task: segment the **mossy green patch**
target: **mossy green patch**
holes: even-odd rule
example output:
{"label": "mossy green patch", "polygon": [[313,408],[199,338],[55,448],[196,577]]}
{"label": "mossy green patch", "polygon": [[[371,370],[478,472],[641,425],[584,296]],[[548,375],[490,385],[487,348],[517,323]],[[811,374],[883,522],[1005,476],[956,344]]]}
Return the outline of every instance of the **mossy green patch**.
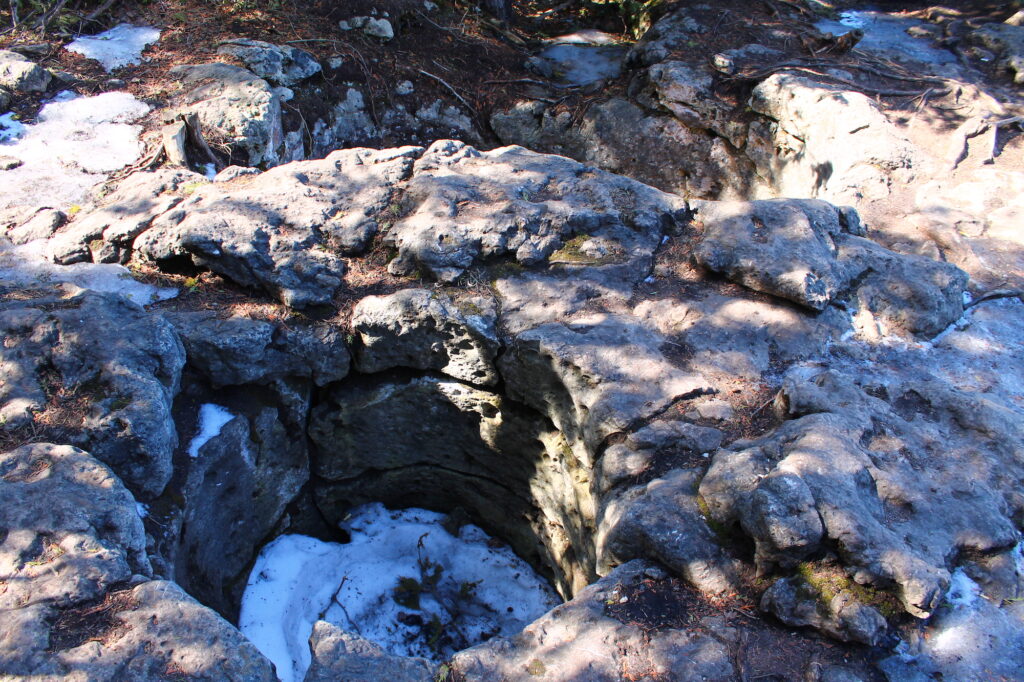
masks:
{"label": "mossy green patch", "polygon": [[842,592],[849,592],[859,602],[876,608],[886,619],[903,614],[904,610],[896,596],[887,591],[859,584],[852,580],[839,565],[820,562],[803,562],[797,566],[797,573],[818,593],[820,601],[827,604]]}

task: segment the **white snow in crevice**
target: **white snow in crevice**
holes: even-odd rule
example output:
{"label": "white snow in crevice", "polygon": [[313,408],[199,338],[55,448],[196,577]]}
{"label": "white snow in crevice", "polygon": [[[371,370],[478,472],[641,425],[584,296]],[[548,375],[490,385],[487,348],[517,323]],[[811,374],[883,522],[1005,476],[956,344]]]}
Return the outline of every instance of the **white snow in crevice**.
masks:
{"label": "white snow in crevice", "polygon": [[[477,526],[463,525],[456,538],[441,526],[445,515],[416,508],[390,511],[378,503],[356,508],[343,525],[353,538],[348,544],[328,543],[303,536],[283,535],[265,547],[256,562],[243,597],[239,628],[274,663],[283,682],[301,681],[309,664],[308,639],[316,619],[326,620],[378,644],[393,654],[441,660],[460,649],[497,635],[512,635],[561,602],[548,584],[507,547],[493,547],[489,537]],[[405,594],[419,600],[417,609],[407,598],[404,606],[396,601],[396,590],[402,577],[422,586],[431,582],[431,576],[436,576],[436,586]],[[442,635],[434,645],[428,641],[433,633]]]}
{"label": "white snow in crevice", "polygon": [[81,54],[87,58],[99,61],[108,72],[124,66],[138,64],[142,61],[141,55],[145,47],[159,40],[160,31],[154,27],[135,26],[128,24],[121,24],[111,29],[97,35],[80,37],[67,45],[66,49]]}
{"label": "white snow in crevice", "polygon": [[45,240],[38,240],[19,246],[14,246],[7,242],[0,242],[0,282],[12,286],[30,286],[42,283],[69,283],[81,288],[99,292],[117,294],[140,305],[146,305],[176,297],[179,291],[174,288],[158,287],[135,280],[128,268],[115,264],[80,263],[65,266],[52,263],[47,256],[47,246]]}
{"label": "white snow in crevice", "polygon": [[5,128],[10,136],[0,141],[0,155],[16,158],[22,162],[20,166],[0,173],[3,190],[0,194],[0,210],[16,207],[51,207],[65,210],[84,201],[92,187],[105,180],[109,174],[134,162],[144,150],[139,138],[141,127],[132,124],[150,111],[149,106],[125,92],[110,92],[90,97],[82,97],[65,92],[43,107],[34,123]]}
{"label": "white snow in crevice", "polygon": [[189,444],[188,453],[191,458],[197,458],[200,450],[205,444],[218,435],[223,427],[236,417],[226,409],[218,405],[208,403],[201,406],[199,412],[199,422],[198,431]]}
{"label": "white snow in crevice", "polygon": [[145,519],[149,513],[149,509],[148,505],[136,501],[136,510],[138,515],[141,519]]}
{"label": "white snow in crevice", "polygon": [[952,574],[945,600],[952,608],[966,608],[975,603],[980,596],[981,590],[977,583],[968,576],[962,568],[956,568]]}

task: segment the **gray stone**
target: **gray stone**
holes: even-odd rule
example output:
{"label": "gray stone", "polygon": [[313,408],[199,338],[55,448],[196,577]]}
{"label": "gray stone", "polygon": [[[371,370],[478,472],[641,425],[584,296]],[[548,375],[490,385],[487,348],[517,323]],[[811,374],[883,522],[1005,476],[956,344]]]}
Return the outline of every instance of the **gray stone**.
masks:
{"label": "gray stone", "polygon": [[[1024,500],[1005,487],[1013,450],[1019,447],[1020,428],[1007,409],[956,390],[936,378],[928,364],[937,360],[919,358],[900,368],[900,373],[846,368],[847,378],[837,371],[805,366],[790,371],[782,389],[791,415],[802,415],[757,441],[738,442],[717,453],[699,489],[715,521],[728,526],[737,523],[755,540],[757,560],[762,571],[775,562],[791,564],[819,549],[826,541],[840,543],[844,564],[857,582],[883,589],[894,584],[906,611],[926,618],[937,607],[949,581],[947,558],[962,553],[993,553],[1016,543],[1012,520]],[[1013,501],[1008,509],[999,499]]]}
{"label": "gray stone", "polygon": [[313,56],[307,52],[294,47],[276,45],[261,41],[243,38],[221,42],[216,54],[233,56],[240,59],[255,75],[282,86],[291,86],[320,72],[321,68]]}
{"label": "gray stone", "polygon": [[360,372],[373,373],[396,367],[406,367],[423,370],[434,369],[466,382],[483,385],[493,385],[499,380],[493,362],[501,346],[495,328],[495,314],[493,302],[482,297],[469,297],[456,301],[443,294],[424,289],[409,289],[384,297],[370,296],[359,302],[353,310],[352,326],[360,341],[356,349],[356,365]]}
{"label": "gray stone", "polygon": [[416,163],[414,175],[406,185],[404,200],[410,210],[390,231],[386,239],[398,249],[398,256],[388,265],[392,274],[411,274],[419,270],[439,280],[451,282],[476,261],[510,255],[526,266],[544,261],[572,237],[599,230],[627,226],[642,235],[660,234],[685,208],[685,203],[628,179],[592,170],[567,159],[542,155],[514,147],[482,152],[455,141],[440,141],[431,146]]}
{"label": "gray stone", "polygon": [[704,65],[694,66],[681,61],[669,60],[653,65],[648,71],[648,76],[659,103],[683,123],[692,128],[706,128],[727,139],[735,147],[742,147],[747,131],[747,124],[735,119],[735,108],[717,97],[714,90],[714,72]]}
{"label": "gray stone", "polygon": [[[750,102],[752,109],[779,123],[772,128],[770,146],[783,152],[760,157],[754,152],[752,156],[762,177],[771,178],[774,191],[781,196],[811,196],[845,204],[887,197],[890,193],[890,184],[910,181],[910,171],[922,164],[919,151],[867,95],[791,74],[779,73],[769,77],[754,88]],[[748,155],[758,142],[748,141]]]}
{"label": "gray stone", "polygon": [[280,99],[267,82],[246,69],[222,63],[178,66],[171,69],[170,75],[181,81],[188,90],[179,99],[183,111],[198,114],[205,135],[211,142],[227,144],[245,158],[250,166],[272,166],[279,162],[283,153],[284,133],[282,126]]}
{"label": "gray stone", "polygon": [[450,664],[456,674],[470,680],[559,680],[584,679],[596,682],[616,682],[623,679],[623,672],[637,670],[653,678],[682,682],[690,680],[736,680],[729,646],[711,634],[672,628],[653,628],[646,630],[640,625],[622,622],[608,613],[610,604],[618,604],[622,590],[643,589],[645,573],[652,565],[642,561],[633,561],[618,568],[606,577],[582,590],[573,600],[554,609],[512,638],[498,637],[456,654]]}
{"label": "gray stone", "polygon": [[793,626],[810,626],[843,641],[853,641],[875,646],[885,634],[888,628],[885,618],[873,607],[858,602],[849,591],[842,591],[826,602],[822,600],[822,595],[804,580],[797,578],[780,578],[762,595],[761,608],[772,613],[786,624]]}
{"label": "gray stone", "polygon": [[290,163],[243,182],[215,183],[200,188],[192,196],[161,217],[136,241],[136,251],[142,258],[159,261],[185,257],[244,286],[263,289],[292,308],[327,304],[341,285],[345,266],[339,255],[363,251],[383,220],[393,219],[388,210],[395,198],[395,185],[407,177],[419,147],[390,150],[341,150],[322,160]]}
{"label": "gray stone", "polygon": [[269,384],[282,379],[308,379],[320,386],[342,379],[348,374],[350,359],[343,333],[333,326],[325,325],[283,327],[265,321],[239,317],[222,318],[212,311],[169,313],[167,317],[179,333],[186,349],[189,365],[203,373],[215,389],[230,385]]}
{"label": "gray stone", "polygon": [[658,455],[669,454],[686,459],[716,451],[721,444],[723,435],[718,429],[700,426],[684,421],[658,419],[628,435],[623,442],[611,445],[604,452],[595,466],[595,477],[598,491],[603,494],[624,483],[632,483],[637,477],[651,472],[651,467],[655,465]]}
{"label": "gray stone", "polygon": [[[7,156],[0,156],[0,170],[6,171],[15,169],[21,166],[24,163],[19,159]],[[6,105],[2,98],[2,93],[0,93],[0,111],[1,113]]]}
{"label": "gray stone", "polygon": [[184,169],[161,169],[153,172],[135,173],[129,176],[95,208],[80,212],[69,225],[50,241],[50,253],[55,262],[62,264],[82,262],[126,262],[131,253],[135,238],[149,227],[153,220],[181,202],[190,191],[207,182],[203,176]]}
{"label": "gray stone", "polygon": [[[498,360],[509,394],[549,417],[570,442],[580,444],[586,453],[594,453],[599,443],[611,434],[625,431],[644,418],[654,415],[676,400],[701,394],[710,388],[699,375],[685,372],[673,367],[660,351],[664,338],[629,319],[602,316],[591,320],[581,319],[568,324],[550,323],[519,334],[508,352]],[[593,455],[580,454],[587,462]]]}
{"label": "gray stone", "polygon": [[274,666],[234,627],[211,610],[193,599],[174,583],[157,580],[143,583],[117,595],[113,607],[106,612],[110,620],[109,633],[125,633],[99,642],[88,641],[49,653],[47,664],[40,670],[32,671],[75,678],[116,681],[125,679],[158,682],[173,674],[195,680],[215,680],[275,682]]}
{"label": "gray stone", "polygon": [[[145,550],[145,533],[132,496],[110,469],[85,452],[70,446],[36,442],[0,455],[0,527],[5,529],[0,549],[0,576],[7,588],[0,596],[0,610],[19,609],[33,604],[61,608],[102,596],[112,585],[126,581],[134,574],[148,575],[151,571]],[[8,658],[17,652],[4,651],[0,656]]]}
{"label": "gray stone", "polygon": [[1002,24],[990,23],[970,33],[969,38],[974,41],[983,45],[1000,56],[1003,68],[1014,73],[1013,81],[1017,84],[1024,84],[1024,26],[1010,24],[1006,23]]}
{"label": "gray stone", "polygon": [[40,239],[48,239],[64,224],[67,218],[64,213],[56,209],[46,208],[39,210],[27,221],[9,230],[7,235],[13,243],[21,245]]}
{"label": "gray stone", "polygon": [[394,682],[430,682],[435,679],[433,665],[424,659],[390,655],[379,646],[357,635],[348,633],[325,621],[316,621],[310,640],[312,660],[305,677],[305,682],[333,682],[340,679],[349,682],[377,682],[383,680]]}
{"label": "gray stone", "polygon": [[[33,309],[32,302],[10,303],[0,314],[6,342],[0,352],[0,370],[5,378],[0,389],[0,409],[7,429],[37,418],[34,413],[61,408],[48,406],[47,399],[59,390],[87,399],[86,412],[69,425],[76,443],[88,447],[93,455],[110,466],[131,489],[153,496],[160,494],[170,479],[177,436],[171,416],[172,401],[177,393],[185,357],[183,348],[172,327],[161,317],[148,315],[138,306],[118,296],[84,292],[55,304]],[[38,372],[44,366],[52,367],[58,377],[42,384]]]}
{"label": "gray stone", "polygon": [[260,170],[256,168],[232,165],[227,167],[221,171],[214,177],[213,182],[230,182],[240,178],[259,174]]}
{"label": "gray stone", "polygon": [[192,461],[182,490],[184,509],[180,542],[175,558],[175,579],[195,596],[228,618],[235,619],[248,574],[261,544],[280,523],[285,509],[310,477],[305,440],[294,436],[294,424],[290,428],[282,423],[275,407],[255,408],[252,417],[240,416],[225,424],[217,435],[202,446]]}
{"label": "gray stone", "polygon": [[646,558],[660,563],[708,595],[719,595],[739,589],[739,562],[728,556],[703,518],[698,501],[697,488],[703,472],[699,469],[680,469],[647,484],[630,489],[604,503],[598,531],[598,569],[602,574],[615,565],[637,558]]}
{"label": "gray stone", "polygon": [[47,88],[51,79],[50,73],[34,62],[13,51],[5,50],[0,50],[0,86],[17,93],[44,92]]}

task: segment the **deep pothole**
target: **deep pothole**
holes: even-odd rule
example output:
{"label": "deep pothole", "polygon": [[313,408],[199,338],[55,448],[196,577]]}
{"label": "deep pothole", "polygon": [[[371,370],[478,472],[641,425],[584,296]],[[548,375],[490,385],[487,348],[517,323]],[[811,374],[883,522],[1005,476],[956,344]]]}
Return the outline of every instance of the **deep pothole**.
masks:
{"label": "deep pothole", "polygon": [[[352,374],[314,396],[309,414],[309,479],[270,532],[255,533],[225,509],[242,509],[247,500],[270,507],[265,498],[296,481],[295,452],[284,456],[282,446],[299,441],[271,422],[253,391],[197,388],[187,410],[195,418],[188,430],[196,437],[182,446],[197,480],[187,505],[209,511],[185,516],[177,558],[178,578],[192,593],[230,618],[276,666],[282,680],[301,679],[311,659],[309,640],[315,621],[324,620],[381,646],[388,653],[443,662],[456,652],[497,636],[511,636],[595,579],[594,510],[589,475],[561,433],[544,416],[498,393],[430,373],[398,371],[369,375]],[[250,560],[239,573],[211,565],[225,546],[249,542]],[[247,478],[236,473],[262,468],[267,472]],[[320,525],[298,519],[315,515]],[[276,456],[278,469],[266,462]]]}

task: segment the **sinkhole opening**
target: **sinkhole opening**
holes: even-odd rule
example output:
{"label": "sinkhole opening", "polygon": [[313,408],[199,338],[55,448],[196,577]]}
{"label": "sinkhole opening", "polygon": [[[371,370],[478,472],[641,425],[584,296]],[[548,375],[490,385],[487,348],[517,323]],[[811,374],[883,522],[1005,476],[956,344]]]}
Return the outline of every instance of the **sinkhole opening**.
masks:
{"label": "sinkhole opening", "polygon": [[240,630],[275,664],[281,681],[302,680],[311,662],[309,639],[316,621],[322,620],[375,643],[391,654],[424,658],[439,664],[455,653],[498,635],[511,636],[562,601],[549,583],[504,543],[472,524],[457,525],[454,516],[417,508],[390,510],[378,502],[354,508],[342,525],[352,538],[348,543],[327,542],[303,535],[281,535],[263,548],[250,574],[243,597],[239,621]]}
{"label": "sinkhole opening", "polygon": [[301,680],[311,661],[310,636],[318,619],[377,644],[391,654],[443,662],[457,652],[497,636],[512,636],[595,579],[594,509],[588,464],[547,417],[499,393],[436,375],[396,374],[351,377],[319,395],[309,417],[309,479],[301,496],[321,525],[292,522],[269,536],[248,573],[238,618],[239,628],[276,664],[281,680]]}

